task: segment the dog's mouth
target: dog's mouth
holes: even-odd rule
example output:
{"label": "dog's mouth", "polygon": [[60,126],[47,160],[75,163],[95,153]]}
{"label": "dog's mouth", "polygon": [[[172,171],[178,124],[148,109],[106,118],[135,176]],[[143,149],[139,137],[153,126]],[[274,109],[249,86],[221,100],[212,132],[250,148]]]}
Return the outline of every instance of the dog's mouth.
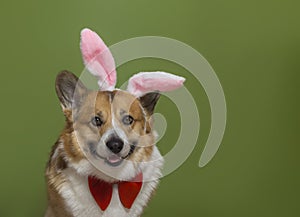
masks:
{"label": "dog's mouth", "polygon": [[119,156],[121,155],[111,153],[108,157],[101,156],[98,152],[97,153],[96,147],[93,143],[89,143],[88,145],[89,147],[90,153],[94,156],[99,159],[104,160],[104,162],[110,166],[115,167],[116,167],[122,164],[124,160],[128,159],[133,153],[136,147],[136,144],[134,143],[130,145],[130,149],[127,155],[125,156]]}
{"label": "dog's mouth", "polygon": [[114,167],[118,166],[122,163],[124,159],[121,157],[117,155],[113,154],[108,157],[104,159],[107,164]]}

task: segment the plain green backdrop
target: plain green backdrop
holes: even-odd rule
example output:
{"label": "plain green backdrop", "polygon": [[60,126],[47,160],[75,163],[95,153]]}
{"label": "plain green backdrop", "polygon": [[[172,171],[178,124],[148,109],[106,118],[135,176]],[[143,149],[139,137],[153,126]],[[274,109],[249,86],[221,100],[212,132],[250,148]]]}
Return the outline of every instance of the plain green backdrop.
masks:
{"label": "plain green backdrop", "polygon": [[[210,110],[207,97],[203,89],[193,76],[175,63],[154,59],[142,59],[130,62],[119,68],[119,83],[123,83],[131,75],[139,71],[152,70],[166,70],[187,77],[186,86],[192,94],[197,103],[201,120],[201,129],[197,145],[190,157],[179,169],[162,180],[156,195],[150,203],[143,216],[242,217],[296,217],[300,216],[299,132],[300,40],[300,3],[295,0],[254,0],[250,1],[234,0],[189,0],[185,1],[165,0],[88,0],[84,1],[58,0],[46,1],[29,0],[25,1],[2,1],[0,9],[1,38],[1,76],[0,97],[1,107],[0,120],[1,146],[0,213],[0,217],[35,217],[42,216],[46,207],[46,197],[44,171],[49,152],[64,124],[64,119],[54,89],[54,82],[57,73],[65,68],[79,75],[83,68],[79,45],[79,33],[82,28],[88,27],[98,32],[109,45],[137,36],[155,35],[173,38],[188,44],[201,53],[211,64],[219,78],[224,90],[228,107],[226,132],[221,147],[212,161],[204,168],[198,168],[198,162],[209,132],[210,124]],[[167,133],[158,145],[163,154],[171,149],[176,140],[180,127],[179,117],[175,106],[166,97],[162,97],[156,110],[164,114],[168,122]]]}

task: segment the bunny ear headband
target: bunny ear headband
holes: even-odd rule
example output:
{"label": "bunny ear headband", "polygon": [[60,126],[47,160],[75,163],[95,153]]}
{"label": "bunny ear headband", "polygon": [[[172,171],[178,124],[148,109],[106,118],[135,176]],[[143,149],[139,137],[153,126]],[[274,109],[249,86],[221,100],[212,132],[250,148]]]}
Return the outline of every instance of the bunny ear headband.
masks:
{"label": "bunny ear headband", "polygon": [[[111,53],[109,49],[98,35],[94,32],[89,29],[83,29],[81,32],[81,43],[80,45],[84,63],[86,67],[93,75],[97,77],[100,90],[107,90],[111,91],[115,89],[116,81],[117,77],[116,75],[115,62]],[[164,72],[140,72],[140,73],[133,75],[129,80],[127,88],[127,91],[136,96],[139,97],[147,93],[157,91],[161,91],[165,92],[174,90],[182,86],[185,78],[168,73]]]}

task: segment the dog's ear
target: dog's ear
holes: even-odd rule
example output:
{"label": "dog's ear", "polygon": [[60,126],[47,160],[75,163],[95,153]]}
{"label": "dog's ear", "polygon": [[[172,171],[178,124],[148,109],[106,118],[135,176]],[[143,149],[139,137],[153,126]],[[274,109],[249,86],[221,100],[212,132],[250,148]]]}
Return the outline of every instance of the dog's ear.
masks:
{"label": "dog's ear", "polygon": [[62,71],[57,75],[56,80],[55,86],[57,95],[59,99],[63,110],[70,110],[75,107],[79,106],[83,97],[82,97],[87,91],[87,90],[83,83],[79,80],[77,76],[76,77],[73,73],[66,71]]}
{"label": "dog's ear", "polygon": [[157,102],[160,97],[160,93],[158,92],[149,92],[151,93],[146,93],[146,94],[140,97],[139,98],[141,104],[146,111],[147,111],[148,115],[152,115],[154,111],[155,106]]}

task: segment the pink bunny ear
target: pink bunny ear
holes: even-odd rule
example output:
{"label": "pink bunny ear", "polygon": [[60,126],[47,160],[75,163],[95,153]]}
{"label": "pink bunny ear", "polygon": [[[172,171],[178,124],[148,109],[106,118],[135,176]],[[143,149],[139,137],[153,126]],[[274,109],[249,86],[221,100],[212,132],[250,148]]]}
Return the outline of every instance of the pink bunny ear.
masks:
{"label": "pink bunny ear", "polygon": [[182,86],[184,81],[185,81],[185,78],[168,73],[164,72],[140,72],[130,78],[128,84],[127,91],[139,97],[149,92],[158,91],[160,91],[165,92],[174,90],[181,87]]}
{"label": "pink bunny ear", "polygon": [[116,78],[115,63],[112,55],[110,51],[99,36],[94,32],[86,28],[81,31],[81,41],[80,45],[84,63],[89,71],[99,79],[98,83],[101,90],[113,90],[115,86],[116,82]]}

